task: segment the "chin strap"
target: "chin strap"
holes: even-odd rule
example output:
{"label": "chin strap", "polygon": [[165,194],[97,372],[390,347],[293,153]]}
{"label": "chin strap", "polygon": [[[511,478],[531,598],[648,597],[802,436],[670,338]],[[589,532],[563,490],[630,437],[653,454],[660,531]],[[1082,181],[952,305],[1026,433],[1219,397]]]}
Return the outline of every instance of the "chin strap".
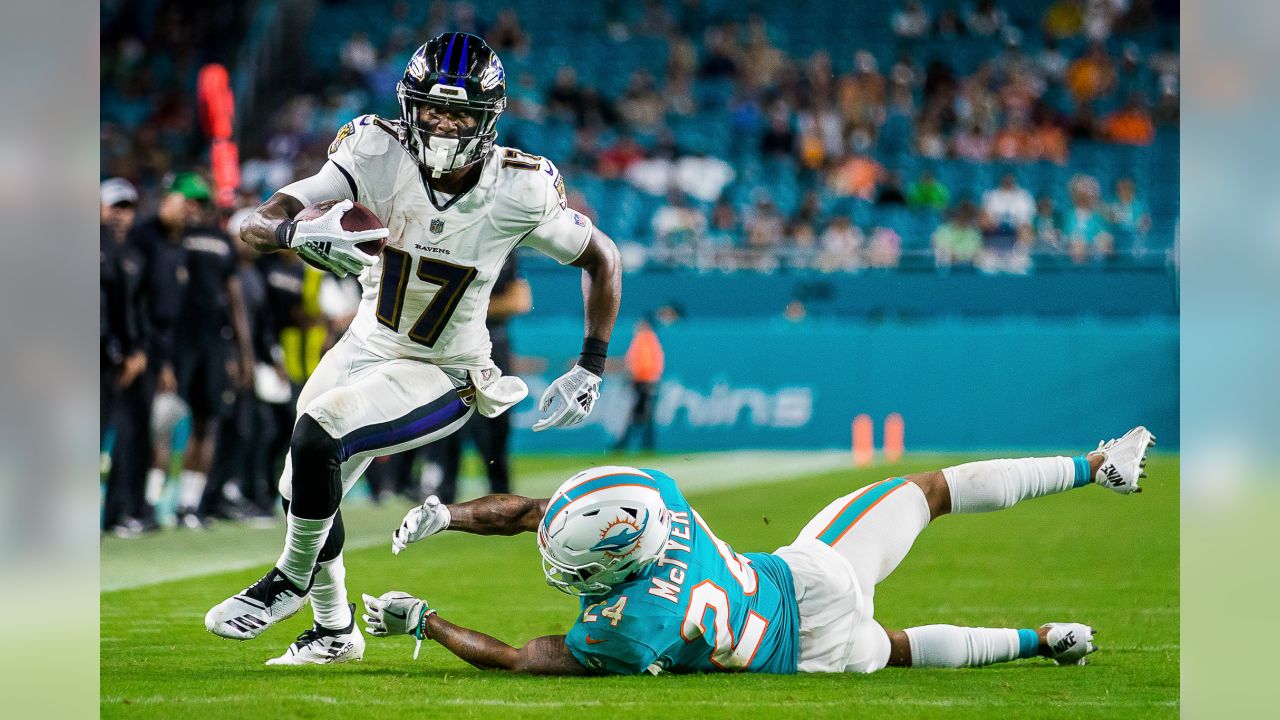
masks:
{"label": "chin strap", "polygon": [[448,154],[448,150],[443,147],[436,147],[435,152],[436,162],[432,169],[432,177],[437,178],[441,177],[444,171],[443,168],[446,163]]}

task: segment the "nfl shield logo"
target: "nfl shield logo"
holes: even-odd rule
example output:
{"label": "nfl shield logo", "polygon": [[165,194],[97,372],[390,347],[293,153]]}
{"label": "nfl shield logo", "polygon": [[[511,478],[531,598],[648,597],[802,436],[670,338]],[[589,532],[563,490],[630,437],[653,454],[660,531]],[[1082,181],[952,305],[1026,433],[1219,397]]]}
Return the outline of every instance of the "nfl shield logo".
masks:
{"label": "nfl shield logo", "polygon": [[436,218],[431,221],[430,226],[430,231],[434,234],[438,234],[442,233],[444,225],[443,219]]}

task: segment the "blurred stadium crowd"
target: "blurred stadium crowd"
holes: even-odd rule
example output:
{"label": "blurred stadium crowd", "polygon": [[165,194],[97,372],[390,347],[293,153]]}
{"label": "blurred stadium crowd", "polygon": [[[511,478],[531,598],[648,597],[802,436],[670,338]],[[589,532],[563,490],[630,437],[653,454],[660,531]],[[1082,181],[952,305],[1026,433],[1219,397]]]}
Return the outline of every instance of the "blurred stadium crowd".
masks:
{"label": "blurred stadium crowd", "polygon": [[[316,172],[338,127],[363,112],[396,116],[394,88],[414,47],[447,29],[484,35],[505,61],[510,105],[499,125],[501,142],[552,158],[567,175],[571,203],[619,240],[627,270],[688,267],[704,271],[824,272],[899,269],[1024,273],[1046,270],[1148,266],[1172,272],[1178,208],[1179,66],[1176,1],[1170,0],[795,0],[784,4],[725,0],[658,0],[563,4],[539,0],[486,3],[391,0],[268,0],[258,3],[184,3],[173,0],[105,0],[102,4],[101,143],[103,238],[103,429],[110,465],[103,524],[126,536],[152,526],[166,476],[178,474],[178,520],[194,527],[210,516],[255,516],[273,513],[275,470],[287,444],[293,393],[354,312],[357,290],[286,255],[259,258],[234,239],[241,214],[295,178]],[[236,88],[241,185],[230,202],[215,203],[207,181],[207,145],[195,105],[196,75],[210,61],[228,66]],[[166,400],[176,390],[192,415],[188,432]],[[185,445],[184,469],[170,471],[168,449]]]}
{"label": "blurred stadium crowd", "polygon": [[[1174,238],[1177,208],[1178,79],[1177,4],[1148,0],[1058,0],[1054,2],[805,0],[779,8],[764,4],[697,0],[587,3],[568,17],[553,4],[531,0],[503,3],[502,11],[469,2],[333,1],[307,4],[303,51],[269,94],[238,116],[245,204],[322,165],[325,147],[341,124],[365,111],[395,116],[394,87],[414,46],[448,28],[485,35],[505,60],[511,102],[499,140],[554,159],[566,174],[577,205],[626,244],[629,269],[655,264],[717,269],[794,267],[834,270],[928,264],[1026,272],[1034,255],[1050,263],[1090,263],[1152,256],[1162,261]],[[235,5],[208,7],[152,0],[104,3],[102,135],[103,176],[126,176],[150,195],[167,172],[199,164],[200,138],[191,95],[199,63],[235,57],[237,39],[251,37],[249,17]]]}

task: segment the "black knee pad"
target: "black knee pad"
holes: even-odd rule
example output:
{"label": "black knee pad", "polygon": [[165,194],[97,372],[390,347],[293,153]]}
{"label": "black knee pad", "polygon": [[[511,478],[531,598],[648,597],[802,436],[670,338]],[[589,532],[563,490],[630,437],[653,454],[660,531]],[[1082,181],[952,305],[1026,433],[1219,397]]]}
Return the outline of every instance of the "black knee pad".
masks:
{"label": "black knee pad", "polygon": [[303,413],[295,425],[290,447],[292,470],[292,498],[289,506],[296,517],[308,519],[323,519],[332,516],[337,510],[341,497],[341,446],[338,440],[330,436],[312,416]]}

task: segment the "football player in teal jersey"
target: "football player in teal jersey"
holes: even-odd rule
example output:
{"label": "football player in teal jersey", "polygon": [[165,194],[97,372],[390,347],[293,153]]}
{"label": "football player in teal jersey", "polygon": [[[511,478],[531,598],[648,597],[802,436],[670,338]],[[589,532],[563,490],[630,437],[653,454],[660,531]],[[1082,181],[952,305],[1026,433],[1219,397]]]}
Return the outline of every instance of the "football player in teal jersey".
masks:
{"label": "football player in teal jersey", "polygon": [[1093,650],[1093,627],[1079,623],[1048,623],[1037,628],[980,628],[934,625],[889,631],[874,620],[874,588],[896,568],[929,521],[944,514],[994,511],[1031,498],[1097,483],[1124,495],[1139,492],[1147,449],[1155,443],[1150,432],[1140,426],[1082,456],[983,461],[881,481],[837,499],[811,520],[793,543],[772,553],[738,553],[717,537],[679,491],[674,479],[657,470],[625,467],[594,467],[571,478],[548,500],[501,494],[447,507],[433,497],[409,513],[393,537],[393,551],[446,529],[485,535],[536,532],[548,584],[582,598],[579,615],[567,634],[536,638],[519,648],[445,620],[424,600],[399,591],[364,597],[367,632],[376,636],[406,634],[435,641],[477,668],[558,675],[736,671],[771,673],[818,672],[873,672],[887,666],[965,667],[1039,656],[1064,664],[1081,664]]}

